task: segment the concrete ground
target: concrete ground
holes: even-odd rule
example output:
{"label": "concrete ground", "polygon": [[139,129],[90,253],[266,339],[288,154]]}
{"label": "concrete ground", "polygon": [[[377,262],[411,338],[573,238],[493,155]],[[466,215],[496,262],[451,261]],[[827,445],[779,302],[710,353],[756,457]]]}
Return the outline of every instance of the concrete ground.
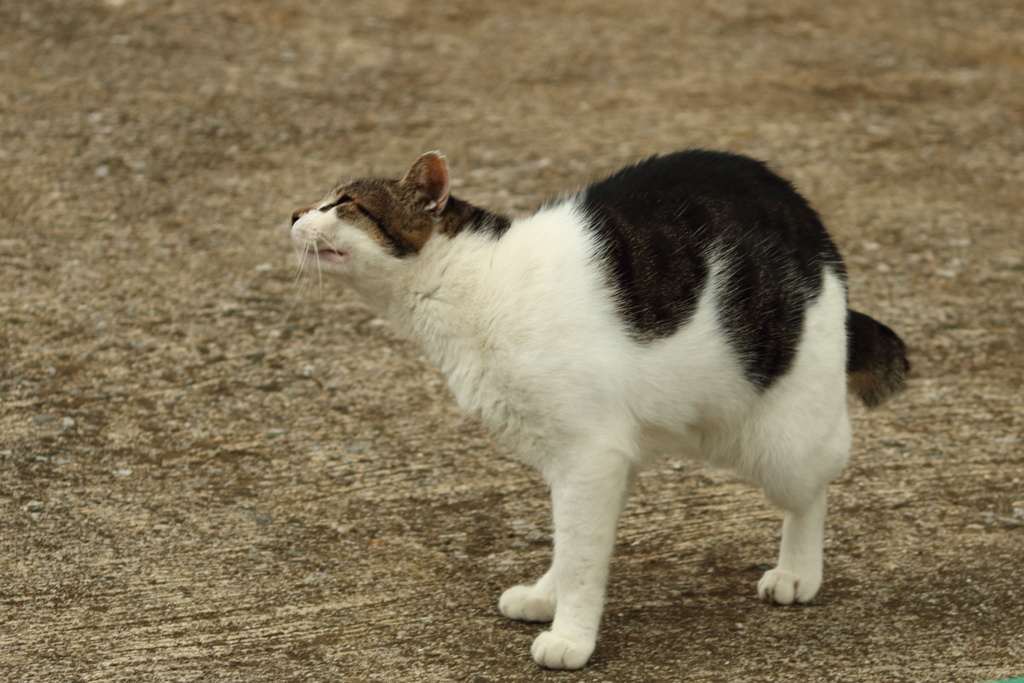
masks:
{"label": "concrete ground", "polygon": [[[15,681],[795,681],[983,681],[1024,675],[1024,6],[1017,0],[870,0],[845,4],[790,0],[413,2],[409,0],[3,0],[0,20],[0,679]],[[813,606],[775,609],[756,601],[755,582],[776,551],[780,517],[754,492],[722,475],[670,458],[644,475],[620,528],[602,633],[592,663],[578,673],[541,672],[528,657],[538,626],[505,621],[495,607],[502,589],[541,573],[549,556],[549,510],[543,483],[459,415],[438,373],[347,290],[296,274],[286,227],[292,209],[318,199],[340,176],[400,175],[422,151],[441,148],[451,161],[459,197],[518,215],[629,161],[690,145],[758,155],[795,182],[826,219],[848,261],[853,305],[893,326],[908,340],[915,370],[909,391],[880,410],[854,412],[855,458],[831,491],[825,586]]]}

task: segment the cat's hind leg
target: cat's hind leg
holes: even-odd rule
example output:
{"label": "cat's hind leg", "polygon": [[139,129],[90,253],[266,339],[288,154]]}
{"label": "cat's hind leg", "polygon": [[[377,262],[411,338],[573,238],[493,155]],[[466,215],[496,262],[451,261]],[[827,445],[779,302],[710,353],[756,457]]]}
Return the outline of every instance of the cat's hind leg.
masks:
{"label": "cat's hind leg", "polygon": [[529,622],[550,622],[554,617],[556,606],[555,579],[552,566],[535,584],[514,586],[504,592],[499,601],[499,609],[503,615],[511,619]]}
{"label": "cat's hind leg", "polygon": [[824,530],[827,507],[827,485],[840,473],[848,458],[850,438],[849,422],[844,409],[839,417],[831,434],[816,448],[805,449],[789,443],[794,449],[784,467],[776,460],[769,476],[762,482],[768,498],[785,512],[782,530],[781,546],[777,566],[764,574],[758,585],[758,594],[763,601],[779,604],[808,603],[816,596],[822,583]]}
{"label": "cat's hind leg", "polygon": [[777,566],[764,574],[758,585],[758,593],[761,599],[767,602],[785,605],[810,602],[816,595],[822,583],[823,569],[823,538],[827,499],[826,489],[822,488],[807,507],[798,511],[787,511],[784,518],[780,553]]}

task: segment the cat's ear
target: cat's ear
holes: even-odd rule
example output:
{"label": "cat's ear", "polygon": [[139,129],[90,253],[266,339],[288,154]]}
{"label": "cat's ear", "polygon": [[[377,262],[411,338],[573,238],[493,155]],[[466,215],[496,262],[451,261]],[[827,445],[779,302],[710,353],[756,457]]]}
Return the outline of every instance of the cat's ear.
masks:
{"label": "cat's ear", "polygon": [[434,151],[423,155],[415,162],[401,182],[416,192],[423,202],[423,210],[438,215],[442,213],[449,199],[450,183],[448,168],[446,158],[440,152]]}

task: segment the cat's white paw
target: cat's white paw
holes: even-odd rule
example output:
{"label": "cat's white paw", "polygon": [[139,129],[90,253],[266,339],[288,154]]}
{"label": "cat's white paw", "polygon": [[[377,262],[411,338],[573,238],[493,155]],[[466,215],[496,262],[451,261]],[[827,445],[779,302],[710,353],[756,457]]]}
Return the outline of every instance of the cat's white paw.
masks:
{"label": "cat's white paw", "polygon": [[517,585],[505,591],[499,601],[499,609],[503,615],[511,619],[532,622],[548,622],[554,618],[555,608],[554,596],[548,591],[544,591],[529,585]]}
{"label": "cat's white paw", "polygon": [[546,630],[538,635],[533,644],[531,652],[536,663],[543,667],[551,669],[564,669],[568,670],[582,668],[587,662],[595,647],[594,639],[584,641],[571,639]]}
{"label": "cat's white paw", "polygon": [[815,597],[822,583],[822,577],[818,574],[811,573],[802,576],[794,573],[776,568],[768,571],[764,574],[758,585],[758,593],[760,598],[767,602],[783,605],[789,605],[795,603],[808,603]]}

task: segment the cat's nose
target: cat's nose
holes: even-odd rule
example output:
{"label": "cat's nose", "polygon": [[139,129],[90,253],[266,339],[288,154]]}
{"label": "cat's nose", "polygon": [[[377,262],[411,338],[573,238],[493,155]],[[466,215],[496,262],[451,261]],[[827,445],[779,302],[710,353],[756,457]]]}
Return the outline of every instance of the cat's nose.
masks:
{"label": "cat's nose", "polygon": [[309,206],[298,209],[292,213],[292,225],[303,215],[309,211],[314,207]]}

